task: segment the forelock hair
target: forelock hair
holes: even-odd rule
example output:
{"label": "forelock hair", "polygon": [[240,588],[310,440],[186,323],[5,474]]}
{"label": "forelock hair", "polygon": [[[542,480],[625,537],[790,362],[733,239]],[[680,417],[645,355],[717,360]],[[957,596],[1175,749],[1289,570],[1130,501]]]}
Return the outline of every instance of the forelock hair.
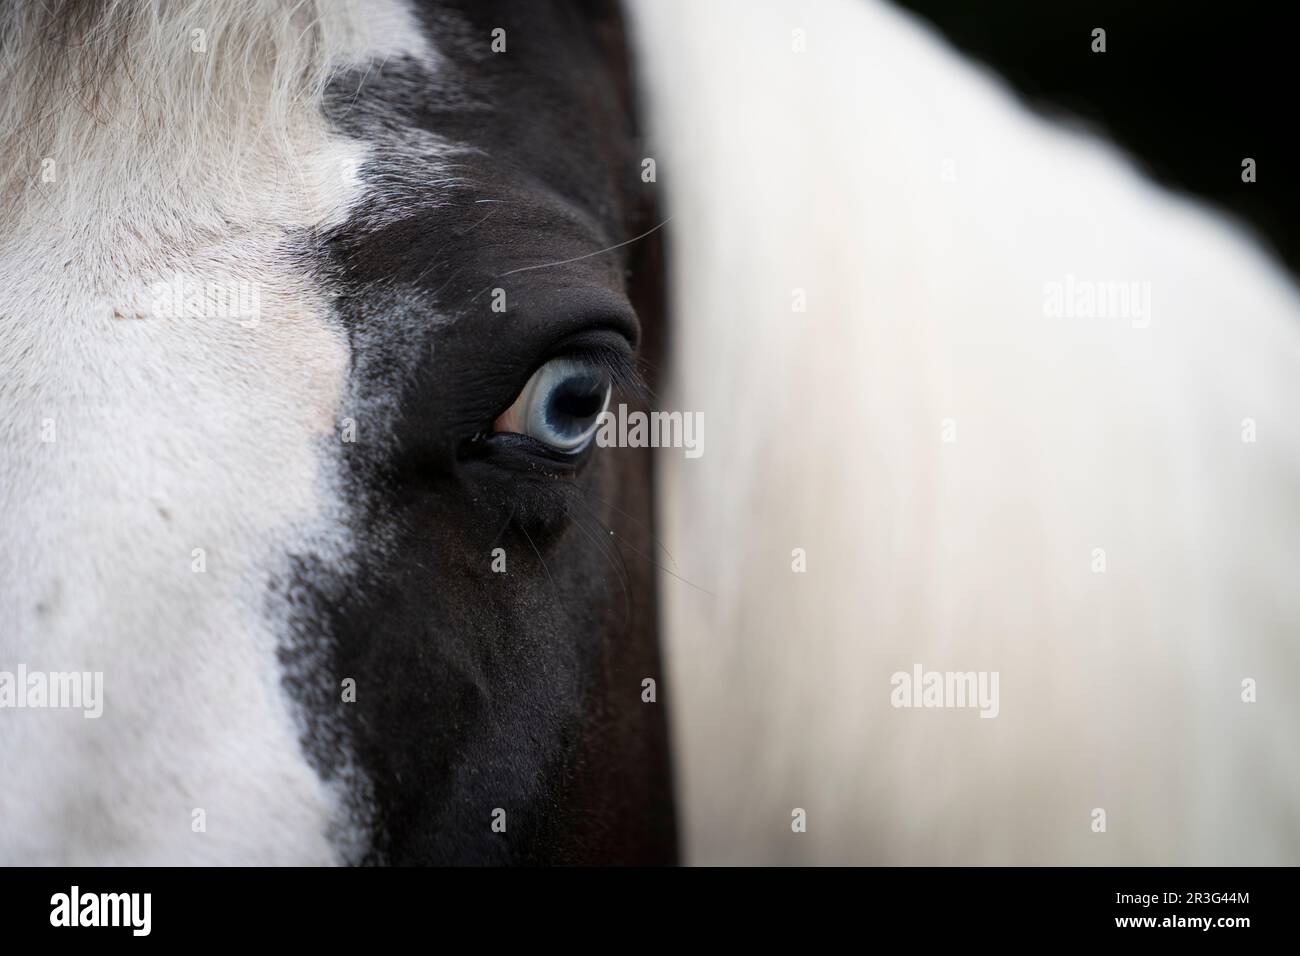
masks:
{"label": "forelock hair", "polygon": [[[27,214],[39,214],[48,222],[71,213],[108,216],[145,192],[161,198],[207,172],[238,173],[241,157],[272,152],[280,158],[293,158],[294,126],[303,115],[318,114],[317,105],[333,70],[344,66],[369,43],[364,8],[339,0],[137,0],[47,0],[0,7],[0,193],[6,197],[0,225],[11,228]],[[122,193],[122,169],[130,169],[137,194]]]}

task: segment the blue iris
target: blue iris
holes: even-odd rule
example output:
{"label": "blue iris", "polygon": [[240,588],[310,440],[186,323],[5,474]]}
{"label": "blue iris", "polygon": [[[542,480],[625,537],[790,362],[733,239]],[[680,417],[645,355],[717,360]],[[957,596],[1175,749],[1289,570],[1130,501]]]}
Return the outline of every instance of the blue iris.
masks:
{"label": "blue iris", "polygon": [[596,365],[576,359],[558,358],[546,363],[535,372],[516,402],[523,433],[562,453],[574,454],[584,449],[595,435],[601,414],[607,408],[611,387],[608,374]]}

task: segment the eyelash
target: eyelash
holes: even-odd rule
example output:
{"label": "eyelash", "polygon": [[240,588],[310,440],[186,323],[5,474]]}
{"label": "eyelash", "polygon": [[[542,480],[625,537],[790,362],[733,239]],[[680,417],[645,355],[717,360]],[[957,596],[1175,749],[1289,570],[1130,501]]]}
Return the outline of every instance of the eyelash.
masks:
{"label": "eyelash", "polygon": [[588,362],[602,370],[609,378],[612,394],[623,396],[636,404],[648,404],[653,397],[633,352],[605,347],[558,350],[546,359],[566,358]]}

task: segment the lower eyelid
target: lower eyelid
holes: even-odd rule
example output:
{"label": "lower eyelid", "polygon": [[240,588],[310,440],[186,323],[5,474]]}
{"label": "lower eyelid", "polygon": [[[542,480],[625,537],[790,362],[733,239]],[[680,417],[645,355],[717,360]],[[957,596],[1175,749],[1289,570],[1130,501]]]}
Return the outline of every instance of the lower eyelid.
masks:
{"label": "lower eyelid", "polygon": [[540,478],[566,477],[575,473],[587,460],[594,445],[590,442],[582,448],[568,454],[556,450],[524,434],[505,432],[486,436],[472,445],[475,451],[466,456],[480,460],[486,465],[502,471]]}

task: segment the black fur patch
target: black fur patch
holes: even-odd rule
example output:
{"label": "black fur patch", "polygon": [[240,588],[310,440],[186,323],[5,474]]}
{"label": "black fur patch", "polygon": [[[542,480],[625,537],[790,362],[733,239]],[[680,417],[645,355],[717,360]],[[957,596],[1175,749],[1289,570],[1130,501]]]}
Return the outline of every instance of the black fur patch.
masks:
{"label": "black fur patch", "polygon": [[[329,91],[327,115],[339,130],[374,147],[363,173],[372,197],[342,229],[315,239],[352,351],[349,411],[356,422],[356,442],[343,445],[351,528],[358,545],[353,566],[342,570],[302,555],[291,588],[297,613],[284,655],[287,688],[309,718],[308,754],[326,779],[354,759],[361,770],[354,804],[373,808],[368,861],[397,863],[670,862],[676,852],[654,589],[653,494],[649,451],[602,448],[569,474],[481,438],[539,364],[568,347],[630,349],[637,340],[653,368],[662,342],[660,234],[608,251],[659,222],[652,184],[642,184],[622,27],[615,3],[466,2],[430,5],[421,14],[430,38],[450,66],[434,75],[408,60],[337,78]],[[642,703],[641,680],[656,679],[661,703]],[[356,703],[340,702],[340,681],[357,680]],[[492,549],[505,548],[508,572],[492,572]],[[491,52],[492,30],[506,30],[506,53]],[[491,310],[497,288],[505,290],[507,312]],[[506,811],[504,834],[491,827],[497,808]]]}

